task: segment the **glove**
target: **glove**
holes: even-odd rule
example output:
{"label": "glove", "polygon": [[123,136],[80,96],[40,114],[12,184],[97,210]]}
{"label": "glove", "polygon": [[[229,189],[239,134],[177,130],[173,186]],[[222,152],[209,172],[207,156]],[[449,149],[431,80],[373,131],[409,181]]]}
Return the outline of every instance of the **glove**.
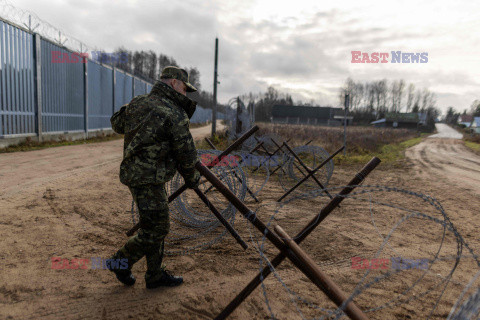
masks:
{"label": "glove", "polygon": [[185,183],[187,187],[193,189],[198,188],[201,176],[199,172],[196,169],[195,172],[194,176],[190,179],[185,179],[186,181]]}

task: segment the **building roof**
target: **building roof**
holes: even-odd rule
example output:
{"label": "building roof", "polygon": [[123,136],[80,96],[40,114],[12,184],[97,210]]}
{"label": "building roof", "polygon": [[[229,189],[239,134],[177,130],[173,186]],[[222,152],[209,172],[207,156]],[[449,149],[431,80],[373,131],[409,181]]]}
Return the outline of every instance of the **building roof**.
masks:
{"label": "building roof", "polygon": [[459,123],[464,123],[469,122],[470,124],[473,120],[473,115],[463,114],[461,115],[460,116],[458,120]]}
{"label": "building roof", "polygon": [[300,106],[281,105],[274,105],[272,109],[272,117],[290,117],[294,118],[298,117],[305,118],[332,119],[334,113],[337,108],[325,107]]}
{"label": "building roof", "polygon": [[386,121],[386,119],[384,118],[382,119],[380,119],[372,122],[369,124],[376,124],[385,123]]}
{"label": "building roof", "polygon": [[391,122],[398,122],[417,123],[421,120],[418,113],[387,113],[385,117],[386,121]]}

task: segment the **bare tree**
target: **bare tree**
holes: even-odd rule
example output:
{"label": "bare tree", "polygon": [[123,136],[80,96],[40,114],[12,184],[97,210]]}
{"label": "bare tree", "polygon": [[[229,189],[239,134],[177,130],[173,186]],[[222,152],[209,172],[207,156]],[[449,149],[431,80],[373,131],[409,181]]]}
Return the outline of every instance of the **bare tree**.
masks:
{"label": "bare tree", "polygon": [[431,99],[430,95],[431,95],[430,91],[426,88],[425,88],[422,90],[421,107],[422,112],[425,112],[429,106],[430,100]]}
{"label": "bare tree", "polygon": [[173,57],[169,57],[163,54],[160,54],[158,58],[159,70],[159,74],[161,74],[161,72],[165,67],[170,66],[179,66],[175,59]]}
{"label": "bare tree", "polygon": [[412,112],[419,112],[421,105],[420,105],[422,98],[422,91],[419,89],[417,89],[415,93],[414,104],[413,102]]}
{"label": "bare tree", "polygon": [[349,94],[350,108],[354,110],[359,108],[363,102],[364,96],[364,86],[362,83],[358,83],[351,79],[352,78],[347,78],[347,79],[344,85],[341,89],[339,93],[339,99],[342,105],[346,104],[345,103],[345,94]]}
{"label": "bare tree", "polygon": [[375,82],[371,82],[373,83],[366,83],[364,88],[366,105],[369,111],[370,112],[372,112],[374,110],[374,106],[376,95],[376,87]]}
{"label": "bare tree", "polygon": [[145,60],[145,56],[142,54],[143,52],[144,51],[140,52],[136,51],[133,56],[133,74],[137,76],[142,76],[143,74]]}
{"label": "bare tree", "polygon": [[145,67],[144,71],[144,75],[150,79],[155,80],[157,79],[157,58],[156,53],[151,50],[149,52],[144,55],[146,55],[145,59],[145,63],[144,67]]}
{"label": "bare tree", "polygon": [[406,112],[409,112],[412,107],[413,107],[415,92],[415,88],[414,84],[409,84],[408,89],[407,101],[406,108]]}
{"label": "bare tree", "polygon": [[397,112],[397,100],[398,94],[397,96],[398,88],[398,84],[397,80],[396,80],[392,82],[389,93],[390,93],[390,98],[391,103],[389,108],[388,108],[390,112]]}
{"label": "bare tree", "polygon": [[387,110],[387,105],[388,85],[388,80],[384,79],[378,82],[378,93],[379,97],[377,98],[379,99],[378,110],[376,110],[380,113],[385,113]]}
{"label": "bare tree", "polygon": [[401,104],[404,93],[405,86],[405,82],[402,78],[398,83],[397,88],[397,103],[398,109],[396,109],[400,112],[402,108]]}
{"label": "bare tree", "polygon": [[480,100],[478,99],[477,99],[473,101],[471,105],[471,113],[476,117],[480,116]]}
{"label": "bare tree", "polygon": [[195,67],[193,67],[188,69],[187,69],[189,76],[189,82],[195,87],[199,90],[201,90],[200,78],[200,74],[199,70]]}

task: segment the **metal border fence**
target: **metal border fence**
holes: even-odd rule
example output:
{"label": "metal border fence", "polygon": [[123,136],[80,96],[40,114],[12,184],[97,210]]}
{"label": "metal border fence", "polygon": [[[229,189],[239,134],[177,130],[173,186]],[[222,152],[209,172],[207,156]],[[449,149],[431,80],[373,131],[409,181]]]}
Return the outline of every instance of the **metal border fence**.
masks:
{"label": "metal border fence", "polygon": [[43,134],[86,132],[111,128],[109,119],[114,112],[130,101],[134,96],[149,93],[154,84],[138,78],[126,72],[89,60],[85,61],[75,52],[5,20],[0,19],[0,138],[31,136],[38,136],[41,141]]}
{"label": "metal border fence", "polygon": [[34,80],[34,55],[33,36],[29,33],[8,24],[0,20],[0,129],[0,135],[25,134],[34,134],[36,131],[35,123]]}

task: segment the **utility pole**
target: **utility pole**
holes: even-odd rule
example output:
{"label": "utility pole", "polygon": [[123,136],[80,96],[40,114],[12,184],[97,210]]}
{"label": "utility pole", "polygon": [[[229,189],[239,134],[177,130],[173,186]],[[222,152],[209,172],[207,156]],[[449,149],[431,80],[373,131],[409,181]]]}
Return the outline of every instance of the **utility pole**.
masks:
{"label": "utility pole", "polygon": [[237,106],[236,123],[236,127],[235,125],[236,130],[236,134],[239,135],[242,133],[242,127],[243,125],[241,120],[242,108],[243,103],[241,101],[239,97],[237,97]]}
{"label": "utility pole", "polygon": [[343,152],[345,157],[346,153],[346,134],[347,122],[347,118],[349,103],[349,94],[345,94],[345,101],[344,118],[344,150]]}
{"label": "utility pole", "polygon": [[213,96],[214,102],[213,100],[212,120],[212,134],[211,132],[212,139],[216,132],[216,125],[217,97],[217,81],[218,53],[218,38],[216,38],[215,41],[215,53],[214,74],[214,91]]}

